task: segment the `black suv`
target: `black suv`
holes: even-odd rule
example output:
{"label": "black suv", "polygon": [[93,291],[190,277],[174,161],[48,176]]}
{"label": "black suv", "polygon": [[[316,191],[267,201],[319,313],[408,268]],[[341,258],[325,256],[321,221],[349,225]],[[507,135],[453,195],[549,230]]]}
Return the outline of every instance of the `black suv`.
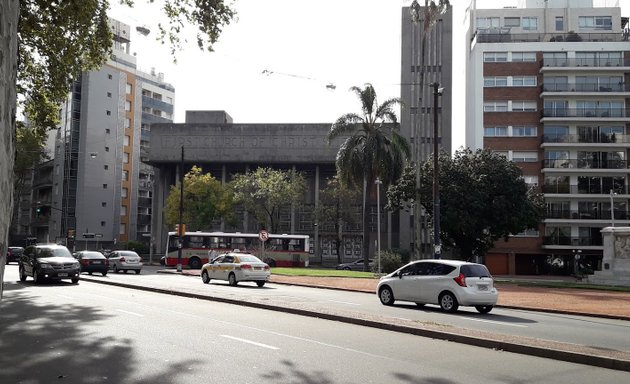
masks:
{"label": "black suv", "polygon": [[65,246],[53,244],[44,244],[40,245],[27,246],[19,260],[19,275],[21,281],[25,281],[28,276],[32,276],[35,283],[39,283],[43,279],[53,279],[58,280],[65,279],[69,279],[75,284],[79,282],[80,267],[79,263]]}

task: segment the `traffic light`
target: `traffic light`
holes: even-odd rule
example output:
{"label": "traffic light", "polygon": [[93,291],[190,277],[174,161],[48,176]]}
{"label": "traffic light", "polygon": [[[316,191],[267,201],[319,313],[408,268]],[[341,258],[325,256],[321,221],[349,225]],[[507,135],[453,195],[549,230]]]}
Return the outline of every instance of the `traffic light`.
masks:
{"label": "traffic light", "polygon": [[181,227],[181,234],[180,231],[180,226],[181,225],[177,224],[175,226],[175,233],[178,235],[184,235],[186,231],[186,224],[182,224]]}
{"label": "traffic light", "polygon": [[35,210],[36,214],[36,216],[39,216],[41,212],[41,207],[39,206],[37,206]]}
{"label": "traffic light", "polygon": [[180,234],[179,229],[179,224],[176,224],[175,227],[175,234],[178,235]]}

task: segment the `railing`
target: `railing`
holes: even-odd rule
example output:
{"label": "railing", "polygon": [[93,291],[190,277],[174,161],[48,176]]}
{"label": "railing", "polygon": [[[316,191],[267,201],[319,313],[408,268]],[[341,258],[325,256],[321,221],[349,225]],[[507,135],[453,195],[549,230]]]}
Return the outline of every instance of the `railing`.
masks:
{"label": "railing", "polygon": [[[610,210],[598,210],[580,211],[570,210],[572,211],[564,210],[547,210],[545,216],[546,219],[566,219],[589,220],[602,220],[600,219],[611,220],[611,215]],[[614,219],[626,220],[630,219],[630,215],[627,211],[614,210]]]}
{"label": "railing", "polygon": [[603,245],[602,238],[600,237],[596,238],[592,237],[580,237],[558,236],[545,236],[543,239],[543,245],[558,245],[577,246],[575,245],[584,246],[599,246]]}
{"label": "railing", "polygon": [[542,143],[587,143],[591,144],[596,143],[630,143],[630,135],[613,133],[612,134],[604,133],[587,135],[575,134],[545,134],[542,138]]}
{"label": "railing", "polygon": [[630,59],[618,58],[548,58],[544,58],[541,63],[541,67],[622,67],[630,66]]}
{"label": "railing", "polygon": [[589,83],[548,83],[550,84],[543,83],[541,86],[541,92],[626,92],[630,91],[630,87],[623,83],[613,84]]}
{"label": "railing", "polygon": [[602,160],[590,159],[544,159],[542,163],[543,168],[567,168],[590,169],[621,169],[628,168],[628,161],[619,159]]}
{"label": "railing", "polygon": [[484,29],[478,28],[476,35],[477,43],[495,43],[499,42],[503,43],[516,42],[579,42],[583,41],[587,42],[600,41],[613,42],[624,41],[624,36],[620,33],[612,33],[608,32],[598,33],[538,33],[534,32],[530,33],[511,33],[509,28],[492,28]]}
{"label": "railing", "polygon": [[589,118],[614,117],[627,117],[630,115],[624,108],[545,108],[542,112],[542,117],[585,117]]}
{"label": "railing", "polygon": [[627,194],[627,186],[609,187],[603,187],[600,185],[580,186],[576,185],[560,184],[551,185],[547,184],[542,186],[542,193],[557,194],[589,194],[604,195],[608,196],[611,188],[615,194]]}

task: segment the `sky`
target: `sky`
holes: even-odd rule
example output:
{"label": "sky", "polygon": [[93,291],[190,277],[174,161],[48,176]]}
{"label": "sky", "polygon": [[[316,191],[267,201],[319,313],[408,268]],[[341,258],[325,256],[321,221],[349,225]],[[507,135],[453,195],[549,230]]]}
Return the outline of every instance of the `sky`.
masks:
{"label": "sky", "polygon": [[[109,15],[132,26],[131,52],[137,52],[138,68],[145,72],[155,71],[164,73],[164,79],[176,88],[174,122],[183,123],[186,110],[225,110],[236,123],[331,123],[345,113],[360,112],[358,99],[348,88],[372,83],[380,101],[400,96],[401,62],[401,21],[402,7],[409,6],[411,0],[236,0],[234,4],[238,16],[223,31],[212,52],[200,51],[192,39],[182,51],[177,52],[175,64],[168,48],[155,41],[158,20],[165,21],[157,5],[146,5],[146,0],[137,0],[133,9],[115,4],[118,0],[110,0],[113,5]],[[453,65],[453,90],[453,105],[465,105],[464,95],[465,11],[471,0],[450,0],[453,7],[454,61],[463,65]],[[464,144],[464,114],[461,109],[453,107],[453,151]],[[477,8],[498,8],[515,4],[516,0],[477,0]],[[135,26],[146,26],[153,32],[145,37],[135,33]],[[621,0],[623,16],[630,16],[630,0]]]}

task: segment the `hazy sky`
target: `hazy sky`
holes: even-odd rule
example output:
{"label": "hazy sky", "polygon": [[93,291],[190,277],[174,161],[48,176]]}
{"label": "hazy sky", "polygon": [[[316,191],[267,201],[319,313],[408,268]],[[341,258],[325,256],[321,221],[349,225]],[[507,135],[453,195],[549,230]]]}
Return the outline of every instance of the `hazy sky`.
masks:
{"label": "hazy sky", "polygon": [[[397,0],[236,0],[237,19],[224,29],[213,53],[201,52],[192,41],[184,51],[177,53],[177,65],[173,64],[169,50],[155,42],[157,20],[162,19],[158,6],[146,6],[146,0],[136,0],[136,7],[132,10],[114,4],[109,15],[133,26],[146,25],[154,32],[147,37],[137,35],[133,27],[131,50],[137,53],[139,69],[149,73],[152,67],[176,88],[175,122],[184,122],[185,110],[226,110],[237,123],[331,123],[344,113],[359,112],[359,101],[348,89],[353,85],[362,86],[367,82],[374,84],[379,100],[400,96],[401,34],[401,7],[410,5],[411,1]],[[463,61],[465,33],[463,26],[465,9],[470,0],[451,0],[454,12],[454,61],[462,64],[454,66],[454,82],[457,86],[452,90],[454,107],[464,104],[464,65]],[[453,117],[453,150],[464,144],[462,112]],[[478,7],[493,8],[516,3],[509,0],[478,0]],[[628,5],[622,5],[622,16],[630,16],[623,11]],[[328,88],[329,83],[335,86],[334,90]]]}

